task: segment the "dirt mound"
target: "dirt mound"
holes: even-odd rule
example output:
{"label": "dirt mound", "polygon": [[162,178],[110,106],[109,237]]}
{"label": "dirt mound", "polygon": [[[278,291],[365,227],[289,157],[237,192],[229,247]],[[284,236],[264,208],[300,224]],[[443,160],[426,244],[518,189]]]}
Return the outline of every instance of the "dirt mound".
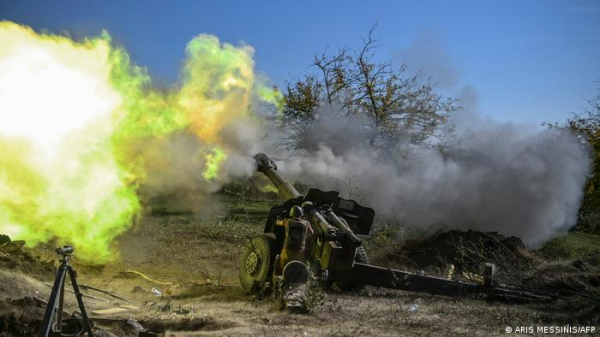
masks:
{"label": "dirt mound", "polygon": [[391,264],[404,267],[409,270],[422,270],[430,274],[436,274],[448,277],[450,264],[454,266],[453,279],[467,279],[473,281],[481,281],[480,277],[486,263],[494,263],[497,267],[494,279],[498,282],[527,290],[540,291],[554,296],[569,297],[575,295],[579,300],[584,299],[594,306],[600,304],[600,268],[581,261],[547,261],[536,255],[530,254],[523,242],[515,236],[508,237],[496,232],[488,232],[452,230],[433,234],[429,238],[408,240],[397,250],[385,256],[385,260]]}
{"label": "dirt mound", "polygon": [[518,270],[526,270],[531,264],[533,260],[523,242],[515,236],[507,237],[496,232],[488,232],[451,230],[444,232],[439,232],[427,238],[408,240],[398,250],[387,255],[384,259],[389,262],[413,270],[423,270],[429,273],[442,274],[452,264],[459,275],[463,272],[481,273],[485,264],[489,262],[496,264],[499,276]]}
{"label": "dirt mound", "polygon": [[24,247],[25,241],[18,240],[16,241],[11,241],[9,237],[5,235],[0,235],[0,268],[4,269],[20,271],[27,274],[50,277],[54,274],[54,265],[53,261],[47,261],[33,255]]}
{"label": "dirt mound", "polygon": [[579,295],[585,298],[591,298],[596,299],[600,305],[600,267],[590,265],[579,260],[573,261],[562,261],[544,262],[533,268],[529,274],[523,279],[523,283],[529,286],[542,290],[552,291],[564,295]]}
{"label": "dirt mound", "polygon": [[21,298],[23,299],[10,300],[0,299],[0,336],[34,336],[37,334],[45,309],[31,297]]}

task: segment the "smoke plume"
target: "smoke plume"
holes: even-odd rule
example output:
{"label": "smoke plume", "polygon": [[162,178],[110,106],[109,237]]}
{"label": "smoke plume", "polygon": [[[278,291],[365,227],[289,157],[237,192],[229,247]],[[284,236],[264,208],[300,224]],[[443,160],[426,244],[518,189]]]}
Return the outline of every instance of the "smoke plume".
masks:
{"label": "smoke plume", "polygon": [[463,110],[453,116],[454,132],[445,136],[443,144],[432,147],[405,143],[390,151],[378,152],[368,148],[366,139],[362,138],[360,130],[361,121],[348,116],[338,109],[328,108],[319,111],[320,117],[311,129],[315,138],[307,135],[305,140],[314,139],[313,143],[304,150],[289,158],[282,167],[282,172],[301,182],[324,189],[339,189],[347,196],[372,207],[382,216],[402,221],[405,225],[427,229],[433,225],[451,228],[467,228],[516,235],[532,244],[538,243],[566,230],[575,223],[584,185],[589,169],[589,153],[578,138],[566,130],[539,128],[523,125],[495,123]]}
{"label": "smoke plume", "polygon": [[577,221],[577,213],[583,194],[583,188],[589,173],[590,157],[589,150],[581,140],[567,130],[509,123],[499,123],[480,115],[479,93],[474,87],[458,83],[461,72],[451,55],[434,34],[420,36],[399,55],[413,73],[422,71],[438,82],[442,89],[456,96],[461,109],[451,115],[449,123],[439,139],[432,145],[417,145],[405,142],[385,151],[370,148],[364,128],[365,121],[335,106],[321,107],[314,122],[301,137],[300,147],[304,149],[289,156],[282,165],[282,172],[305,184],[323,189],[340,190],[345,197],[352,198],[374,208],[379,216],[395,219],[410,227],[428,229],[432,226],[493,231],[519,236],[528,243],[536,244],[567,230]]}

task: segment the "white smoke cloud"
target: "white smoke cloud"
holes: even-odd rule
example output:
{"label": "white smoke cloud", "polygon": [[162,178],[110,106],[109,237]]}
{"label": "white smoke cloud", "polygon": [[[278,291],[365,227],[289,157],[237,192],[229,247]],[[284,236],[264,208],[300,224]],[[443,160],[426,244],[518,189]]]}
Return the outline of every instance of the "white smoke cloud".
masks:
{"label": "white smoke cloud", "polygon": [[[579,139],[568,131],[507,123],[500,124],[464,110],[456,113],[451,121],[455,127],[455,132],[444,140],[444,150],[405,143],[391,153],[376,153],[359,144],[367,144],[357,131],[360,121],[353,123],[350,117],[340,122],[340,111],[335,109],[321,109],[319,113],[321,117],[313,128],[316,142],[309,150],[298,152],[280,165],[283,175],[322,189],[339,189],[375,209],[380,216],[396,218],[409,226],[426,228],[436,224],[452,228],[468,228],[519,236],[528,243],[538,243],[566,230],[575,223],[585,181],[589,171],[589,152]],[[343,135],[354,135],[355,139],[349,142]],[[356,186],[358,190],[348,190],[349,185]]]}

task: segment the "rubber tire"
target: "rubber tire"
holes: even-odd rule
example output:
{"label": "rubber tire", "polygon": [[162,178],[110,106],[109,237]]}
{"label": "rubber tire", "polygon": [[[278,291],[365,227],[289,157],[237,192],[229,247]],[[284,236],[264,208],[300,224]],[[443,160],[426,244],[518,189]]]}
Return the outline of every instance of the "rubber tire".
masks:
{"label": "rubber tire", "polygon": [[[275,258],[277,254],[276,249],[276,240],[272,236],[264,235],[263,235],[252,238],[246,245],[240,257],[239,274],[241,286],[246,292],[251,293],[259,291],[265,282],[270,282],[272,277]],[[258,256],[259,264],[258,269],[253,275],[248,272],[246,266],[246,262],[248,258],[254,250]]]}
{"label": "rubber tire", "polygon": [[[349,280],[343,279],[345,280],[339,279],[341,280],[335,280],[334,284],[342,291],[354,291],[363,289],[365,285],[358,281],[354,280]],[[362,245],[356,249],[355,262],[369,264],[369,259],[366,251]]]}

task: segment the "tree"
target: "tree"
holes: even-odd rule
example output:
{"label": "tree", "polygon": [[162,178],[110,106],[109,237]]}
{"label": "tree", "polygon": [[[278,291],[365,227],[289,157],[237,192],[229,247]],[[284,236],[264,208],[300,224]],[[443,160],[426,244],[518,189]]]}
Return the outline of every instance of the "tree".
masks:
{"label": "tree", "polygon": [[592,175],[588,180],[585,189],[584,199],[579,214],[579,219],[577,229],[583,231],[598,234],[600,234],[600,89],[595,98],[588,100],[589,107],[581,114],[575,114],[572,118],[567,121],[568,126],[575,132],[585,138],[590,145],[593,151],[592,164]]}
{"label": "tree", "polygon": [[435,135],[439,128],[446,120],[449,113],[455,110],[455,100],[446,98],[436,93],[430,79],[423,82],[421,74],[405,77],[406,65],[402,65],[399,70],[394,68],[391,62],[378,63],[374,60],[377,41],[373,36],[376,26],[370,30],[368,37],[362,41],[362,47],[356,50],[342,48],[332,55],[327,52],[315,56],[312,66],[317,70],[315,75],[309,75],[292,83],[287,83],[284,95],[283,122],[290,130],[286,144],[288,148],[295,149],[302,148],[302,139],[315,120],[317,108],[338,104],[347,115],[358,117],[365,121],[364,127],[368,145],[374,148],[386,148],[398,143],[401,138],[414,143],[423,143]]}

